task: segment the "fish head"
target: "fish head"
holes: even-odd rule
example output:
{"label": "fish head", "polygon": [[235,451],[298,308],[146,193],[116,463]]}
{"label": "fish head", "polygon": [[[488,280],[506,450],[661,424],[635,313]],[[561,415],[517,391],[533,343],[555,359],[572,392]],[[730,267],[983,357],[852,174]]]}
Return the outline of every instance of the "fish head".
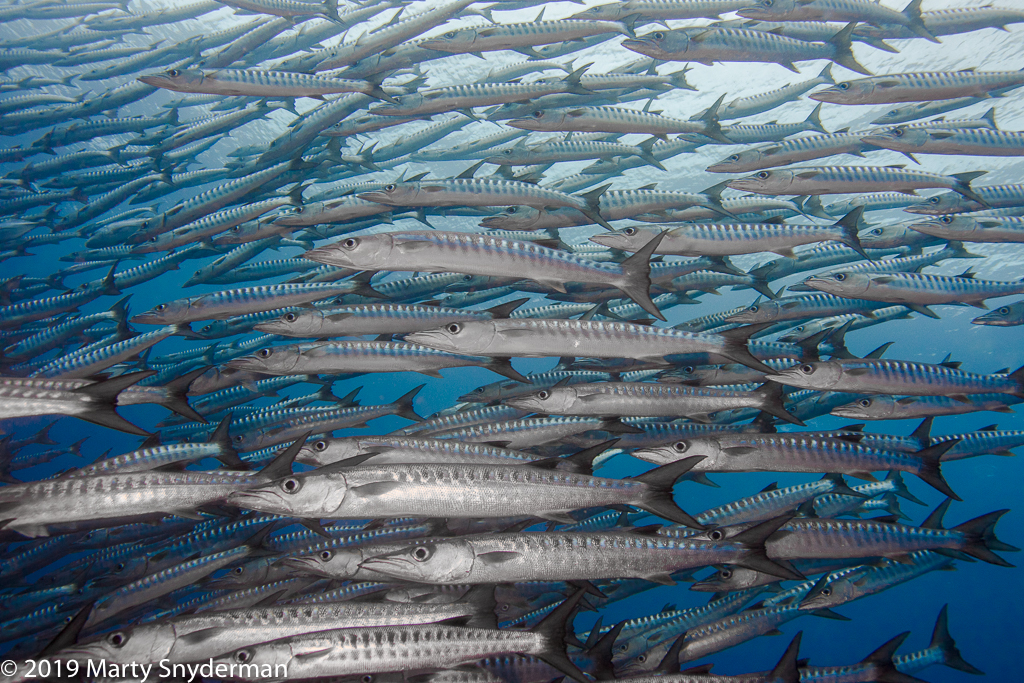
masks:
{"label": "fish head", "polygon": [[[478,387],[470,392],[462,395],[456,400],[460,402],[479,403],[488,404],[500,400],[509,383],[500,382]],[[520,386],[517,382],[513,384]]]}
{"label": "fish head", "polygon": [[709,172],[729,172],[745,170],[751,164],[756,164],[762,159],[764,155],[760,149],[754,148],[735,153],[710,166],[705,169]]}
{"label": "fish head", "polygon": [[942,215],[952,213],[958,213],[976,210],[982,208],[979,204],[955,192],[948,192],[929,197],[923,202],[906,207],[902,210],[909,213],[928,215]]}
{"label": "fish head", "polygon": [[913,237],[914,231],[909,229],[908,225],[902,224],[892,224],[894,225],[875,226],[860,232],[858,236],[862,246],[866,249],[883,249],[897,247],[905,245],[909,239]]}
{"label": "fish head", "polygon": [[299,206],[291,206],[283,208],[274,217],[273,224],[284,226],[303,226],[315,224],[319,221],[317,217],[328,207],[322,201]]}
{"label": "fish head", "polygon": [[634,226],[631,226],[611,232],[599,233],[589,238],[590,241],[612,249],[618,249],[626,251],[637,251],[660,233],[659,230]]}
{"label": "fish head", "polygon": [[479,31],[474,28],[467,28],[447,32],[439,36],[422,41],[417,46],[421,48],[446,52],[456,53],[472,51],[472,47],[475,43],[479,35]]}
{"label": "fish head", "polygon": [[527,395],[506,399],[503,403],[518,409],[537,413],[556,414],[566,414],[577,401],[577,390],[572,387],[553,387],[549,389],[544,389]]}
{"label": "fish head", "polygon": [[919,106],[915,104],[898,107],[888,110],[887,112],[871,122],[872,125],[884,125],[894,123],[899,123],[907,120],[910,118],[916,118],[915,111]]}
{"label": "fish head", "polygon": [[273,375],[280,374],[296,374],[291,372],[299,363],[302,357],[301,349],[296,344],[287,346],[267,347],[258,350],[251,355],[233,359],[225,365],[229,368]]}
{"label": "fish head", "polygon": [[[690,41],[690,33],[685,29],[679,30],[659,30],[633,38],[628,38],[622,41],[622,46],[630,50],[652,58],[670,60],[687,51]],[[703,28],[698,32],[704,32]]]}
{"label": "fish head", "polygon": [[232,568],[228,573],[213,580],[206,584],[211,589],[228,589],[235,590],[259,585],[268,582],[272,571],[271,566],[274,558],[268,557],[248,559],[241,564]]}
{"label": "fish head", "polygon": [[972,324],[998,326],[1014,326],[1019,325],[1024,317],[1024,302],[1017,302],[1012,304],[1004,305],[972,320]]}
{"label": "fish head", "polygon": [[843,369],[840,363],[833,361],[815,361],[801,364],[781,371],[774,375],[766,375],[767,379],[783,384],[807,389],[822,390],[829,390],[838,383],[843,374]]}
{"label": "fish head", "polygon": [[494,321],[460,321],[451,322],[440,328],[408,334],[405,338],[408,342],[451,353],[478,354],[486,352],[495,339],[496,331]]}
{"label": "fish head", "polygon": [[[221,665],[235,667],[232,671],[239,671],[238,678],[244,680],[260,680],[256,677],[247,676],[245,672],[276,671],[275,667],[285,667],[285,671],[296,662],[293,658],[293,649],[290,643],[285,640],[265,642],[239,649],[231,653],[212,658],[213,666],[217,667]],[[322,648],[325,644],[321,641],[313,641],[310,646]],[[257,668],[241,670],[240,665],[252,666]]]}
{"label": "fish head", "polygon": [[325,321],[326,315],[321,311],[290,311],[275,319],[262,322],[257,324],[254,329],[261,332],[291,336],[317,336]]}
{"label": "fish head", "polygon": [[[692,456],[705,456],[707,463],[722,455],[722,449],[718,440],[712,437],[678,439],[670,444],[635,450],[633,456],[642,460],[660,465],[668,464]],[[698,464],[697,469],[702,465]]]}
{"label": "fish head", "polygon": [[[304,258],[329,265],[351,268],[358,270],[377,270],[386,267],[390,255],[394,247],[392,237],[386,233],[368,235],[350,236],[329,245],[313,249],[303,254]],[[394,184],[385,187],[393,188]]]}
{"label": "fish head", "polygon": [[496,165],[521,165],[531,163],[531,154],[529,150],[521,147],[512,146],[499,150],[497,154],[485,157],[484,162]]}
{"label": "fish head", "polygon": [[430,99],[422,93],[409,93],[392,98],[398,103],[392,104],[382,104],[370,107],[369,112],[375,115],[384,115],[401,116],[419,113],[425,106]]}
{"label": "fish head", "polygon": [[787,304],[800,305],[797,301],[784,302],[781,304],[775,301],[762,301],[751,305],[740,312],[726,318],[726,322],[749,324],[766,322],[770,322],[776,320],[780,314],[783,307]]}
{"label": "fish head", "polygon": [[200,85],[205,78],[205,74],[200,69],[172,69],[160,74],[139,77],[138,80],[150,86],[183,92],[189,92]]}
{"label": "fish head", "polygon": [[536,131],[558,131],[563,122],[566,117],[566,113],[562,110],[544,109],[538,109],[531,112],[526,116],[513,119],[506,124],[514,128]]}
{"label": "fish head", "polygon": [[[614,174],[620,171],[620,167],[624,160],[624,157],[618,156],[613,156],[606,159],[600,159],[578,172],[582,175],[597,175]],[[555,184],[552,182],[552,187],[556,189]]]}
{"label": "fish head", "polygon": [[617,2],[611,2],[613,3],[593,6],[579,12],[569,17],[569,19],[580,20],[616,20],[631,13],[631,9],[629,3]]}
{"label": "fish head", "polygon": [[835,295],[850,298],[859,298],[871,287],[872,279],[870,274],[857,273],[848,271],[840,271],[819,276],[813,276],[805,280],[804,284],[813,289]]}
{"label": "fish head", "polygon": [[360,446],[361,437],[341,437],[337,438],[323,438],[312,441],[307,441],[300,449],[296,457],[298,462],[319,467],[351,458],[365,452]]}
{"label": "fish head", "polygon": [[286,558],[279,563],[305,573],[330,578],[340,579],[353,578],[358,575],[363,556],[361,551],[357,549],[333,549],[325,548],[314,554],[297,557]]}
{"label": "fish head", "polygon": [[391,577],[426,583],[461,583],[469,576],[476,561],[476,555],[470,543],[464,540],[444,540],[414,544],[398,551],[370,557],[360,564],[360,568]]}
{"label": "fish head", "polygon": [[860,137],[863,142],[879,147],[907,151],[913,151],[927,143],[930,139],[929,130],[917,128],[909,128],[902,126],[895,126]]}
{"label": "fish head", "polygon": [[489,229],[518,230],[527,230],[532,228],[545,216],[550,212],[546,210],[533,207],[521,206],[508,206],[498,215],[486,217],[480,222],[480,226]]}
{"label": "fish head", "polygon": [[292,475],[259,487],[232,493],[228,500],[233,504],[249,509],[276,514],[317,518],[331,518],[339,509],[345,501],[349,488],[346,476],[343,472],[322,473],[316,470],[305,473]]}
{"label": "fish head", "polygon": [[734,189],[767,194],[798,194],[800,193],[788,191],[796,179],[796,171],[781,169],[773,169],[771,170],[762,170],[748,176],[730,181],[726,187]]}
{"label": "fish head", "polygon": [[[901,399],[893,396],[875,395],[875,396],[862,398],[852,403],[837,407],[830,412],[831,415],[850,419],[867,420],[879,420],[897,417],[898,403]],[[915,399],[910,398],[911,402]]]}
{"label": "fish head", "polygon": [[444,289],[445,293],[474,292],[480,290],[488,289],[500,285],[500,278],[495,278],[491,276],[481,275],[463,274],[462,277],[455,281],[445,285]]}
{"label": "fish head", "polygon": [[652,646],[645,647],[643,651],[630,658],[621,660],[621,664],[616,665],[616,677],[621,678],[644,675],[655,671],[675,640],[670,638]]}
{"label": "fish head", "polygon": [[110,632],[95,640],[67,647],[52,655],[51,659],[65,661],[103,660],[111,663],[126,664],[134,662],[157,662],[168,657],[174,643],[174,628],[170,623],[133,626]]}
{"label": "fish head", "polygon": [[701,592],[730,592],[743,590],[780,581],[779,577],[772,576],[752,569],[736,566],[725,566],[720,569],[710,576],[691,585],[690,590]]}
{"label": "fish head", "polygon": [[131,322],[143,324],[165,324],[186,321],[194,298],[187,298],[159,304],[148,310],[131,318]]}
{"label": "fish head", "polygon": [[759,0],[748,7],[737,10],[737,14],[741,17],[748,19],[755,19],[765,21],[775,21],[791,19],[796,19],[790,15],[799,10],[799,6],[796,0]]}
{"label": "fish head", "polygon": [[778,341],[784,343],[797,343],[813,336],[827,329],[833,329],[840,326],[843,320],[831,319],[824,319],[822,320],[815,320],[806,322],[792,328],[783,335],[778,338]]}
{"label": "fish head", "polygon": [[844,571],[839,575],[835,572],[827,574],[818,581],[799,604],[799,609],[804,610],[825,609],[838,606],[859,597],[858,583],[872,570],[866,566],[857,568],[851,571]]}
{"label": "fish head", "polygon": [[855,104],[866,103],[875,89],[875,83],[870,79],[859,79],[854,81],[846,81],[837,83],[820,91],[810,94],[809,98],[817,101],[840,104]]}

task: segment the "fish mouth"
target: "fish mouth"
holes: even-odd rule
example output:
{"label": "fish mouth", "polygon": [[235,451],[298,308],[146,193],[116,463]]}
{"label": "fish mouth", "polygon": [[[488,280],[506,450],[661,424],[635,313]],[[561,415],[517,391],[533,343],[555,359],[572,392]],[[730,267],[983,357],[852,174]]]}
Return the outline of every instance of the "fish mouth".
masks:
{"label": "fish mouth", "polygon": [[166,77],[156,75],[151,76],[145,76],[137,78],[137,80],[148,85],[159,88],[170,82]]}
{"label": "fish mouth", "polygon": [[302,256],[303,258],[328,265],[347,267],[354,267],[354,263],[343,253],[329,247],[319,247],[306,252]]}
{"label": "fish mouth", "polygon": [[753,19],[764,20],[772,18],[772,13],[763,8],[755,6],[736,10],[737,15],[744,18]]}
{"label": "fish mouth", "polygon": [[751,191],[756,191],[761,189],[760,185],[756,179],[751,178],[747,179],[741,178],[729,182],[727,185],[728,188],[733,189]]}
{"label": "fish mouth", "polygon": [[453,352],[457,351],[456,346],[443,334],[438,332],[422,331],[405,335],[405,341],[411,343],[442,351]]}
{"label": "fish mouth", "polygon": [[620,248],[625,246],[625,242],[622,237],[623,236],[613,233],[605,233],[591,236],[588,240],[597,244],[611,248]]}
{"label": "fish mouth", "polygon": [[832,103],[836,101],[839,92],[829,89],[813,93],[808,95],[808,98],[816,101]]}
{"label": "fish mouth", "polygon": [[626,48],[634,51],[641,52],[642,49],[652,49],[656,47],[656,43],[650,39],[640,38],[629,38],[622,41],[621,45]]}
{"label": "fish mouth", "polygon": [[143,324],[162,324],[165,322],[163,318],[157,314],[148,312],[146,312],[131,317],[129,322]]}
{"label": "fish mouth", "polygon": [[358,566],[359,569],[378,573],[384,575],[393,576],[397,578],[404,578],[412,572],[402,571],[411,564],[407,561],[396,558],[382,557],[376,557],[361,562]]}
{"label": "fish mouth", "polygon": [[324,577],[330,577],[331,575],[325,572],[319,562],[312,558],[295,557],[285,558],[273,564],[279,565]]}
{"label": "fish mouth", "polygon": [[863,136],[860,138],[862,142],[873,144],[877,142],[889,143],[894,142],[898,139],[893,135],[885,133],[874,133],[874,134]]}
{"label": "fish mouth", "polygon": [[830,411],[829,415],[850,419],[879,419],[875,417],[851,408],[841,406]]}
{"label": "fish mouth", "polygon": [[534,412],[543,412],[538,406],[534,405],[531,399],[527,398],[512,398],[502,401],[503,404],[520,410],[524,410]]}
{"label": "fish mouth", "polygon": [[382,204],[394,205],[389,202],[390,198],[386,192],[380,191],[371,191],[358,194],[357,198],[364,200]]}
{"label": "fish mouth", "polygon": [[242,358],[232,359],[225,364],[225,366],[232,369],[247,370],[251,371],[262,372],[266,370],[266,367],[264,363],[258,359],[253,357],[244,357]]}
{"label": "fish mouth", "polygon": [[456,53],[470,46],[466,44],[461,45],[457,43],[444,40],[433,39],[424,41],[418,44],[419,47],[443,52]]}
{"label": "fish mouth", "polygon": [[227,499],[228,503],[235,506],[257,511],[281,514],[288,514],[288,509],[280,503],[282,503],[280,496],[270,491],[263,491],[256,490],[252,491],[240,491],[230,494]]}

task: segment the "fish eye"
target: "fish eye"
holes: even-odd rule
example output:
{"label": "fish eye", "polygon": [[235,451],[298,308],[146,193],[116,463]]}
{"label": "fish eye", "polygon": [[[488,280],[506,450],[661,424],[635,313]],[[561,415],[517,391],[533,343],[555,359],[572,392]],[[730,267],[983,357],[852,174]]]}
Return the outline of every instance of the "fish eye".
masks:
{"label": "fish eye", "polygon": [[319,553],[319,557],[322,561],[326,562],[330,560],[333,556],[333,551],[329,550],[324,550]]}
{"label": "fish eye", "polygon": [[450,323],[445,327],[446,331],[452,334],[457,334],[461,331],[462,327],[459,323]]}
{"label": "fish eye", "polygon": [[390,184],[385,186],[384,185],[383,190],[386,192],[391,192],[395,190],[396,189],[396,185],[394,184]]}
{"label": "fish eye", "polygon": [[713,541],[721,541],[724,537],[724,533],[720,530],[716,529],[708,533],[708,538]]}
{"label": "fish eye", "polygon": [[896,116],[899,114],[899,110],[893,109],[895,110],[890,110],[887,115],[888,116]]}
{"label": "fish eye", "polygon": [[245,571],[244,567],[237,567],[231,571],[237,575],[242,575]]}
{"label": "fish eye", "polygon": [[839,273],[834,275],[834,281],[835,279],[838,283],[839,282],[845,281],[847,275],[843,273]]}
{"label": "fish eye", "polygon": [[688,448],[688,443],[685,441],[678,441],[673,444],[673,448],[675,451],[680,453],[685,452]]}
{"label": "fish eye", "polygon": [[301,484],[299,480],[295,478],[288,478],[283,481],[280,486],[283,491],[290,494],[294,494],[300,490]]}
{"label": "fish eye", "polygon": [[773,4],[773,0],[763,0],[762,5],[765,7],[771,7]]}
{"label": "fish eye", "polygon": [[544,112],[542,111],[536,111],[532,113],[532,117],[538,119],[542,117],[543,117]]}
{"label": "fish eye", "polygon": [[418,546],[412,553],[412,558],[418,562],[423,562],[427,560],[431,557],[432,553],[431,549],[424,546]]}
{"label": "fish eye", "polygon": [[513,206],[506,208],[506,213],[509,214],[513,214],[517,212],[518,208],[519,207]]}
{"label": "fish eye", "polygon": [[1001,315],[1007,315],[1011,312],[1010,311],[1009,307],[1001,307],[996,311]]}
{"label": "fish eye", "polygon": [[365,674],[367,675],[362,676],[360,680],[361,682],[362,683],[372,683],[374,680],[374,676],[370,674]]}
{"label": "fish eye", "polygon": [[514,149],[508,148],[504,150],[501,153],[507,156],[512,154]]}
{"label": "fish eye", "polygon": [[158,312],[162,312],[162,311],[166,310],[167,306],[166,304],[159,304],[161,305],[156,306],[154,310]]}
{"label": "fish eye", "polygon": [[313,444],[313,448],[315,451],[322,452],[326,450],[329,444],[324,440],[318,440]]}
{"label": "fish eye", "polygon": [[939,205],[940,200],[938,196],[928,198],[928,203],[937,205],[938,203]]}
{"label": "fish eye", "polygon": [[733,574],[732,570],[724,569],[719,572],[719,578],[722,579],[727,580],[731,578]]}
{"label": "fish eye", "polygon": [[116,565],[113,571],[116,573],[119,572],[123,571],[126,567],[125,563],[121,562]]}
{"label": "fish eye", "polygon": [[356,238],[347,238],[342,244],[343,247],[347,249],[352,249],[359,245],[359,240]]}
{"label": "fish eye", "polygon": [[875,235],[882,235],[884,231],[880,228],[876,228],[872,230],[871,229],[870,234]]}
{"label": "fish eye", "polygon": [[624,643],[618,647],[621,652],[625,652],[628,651],[629,647],[627,643]]}
{"label": "fish eye", "polygon": [[903,129],[897,128],[896,128],[892,130],[892,134],[896,137],[902,137],[904,133]]}
{"label": "fish eye", "polygon": [[656,32],[652,34],[652,35],[655,40],[662,40],[665,38],[665,34],[662,32]]}
{"label": "fish eye", "polygon": [[871,404],[871,400],[869,399],[860,399],[862,400],[858,401],[858,405],[865,408],[869,407]]}
{"label": "fish eye", "polygon": [[828,597],[832,595],[832,589],[827,587],[822,589],[820,594],[823,596]]}
{"label": "fish eye", "polygon": [[172,78],[177,77],[180,75],[180,71],[176,69],[172,69],[167,72],[167,75]]}
{"label": "fish eye", "polygon": [[541,400],[545,400],[549,398],[550,394],[547,390],[543,390],[537,393],[537,397]]}
{"label": "fish eye", "polygon": [[262,359],[266,359],[272,356],[273,351],[267,347],[256,352],[256,356]]}
{"label": "fish eye", "polygon": [[799,369],[802,373],[806,374],[810,374],[814,372],[814,367],[810,364],[802,364]]}
{"label": "fish eye", "polygon": [[633,227],[629,227],[622,230],[623,234],[627,235],[628,236],[632,236],[637,234],[637,229]]}
{"label": "fish eye", "polygon": [[845,82],[838,84],[837,86],[839,89],[844,91],[849,89],[850,85],[849,83]]}
{"label": "fish eye", "polygon": [[247,650],[241,650],[235,653],[234,658],[235,662],[243,664],[251,660],[251,653]]}
{"label": "fish eye", "polygon": [[738,154],[734,154],[730,156],[729,155],[728,160],[732,161],[736,161],[740,159],[740,155]]}
{"label": "fish eye", "polygon": [[766,179],[770,177],[770,172],[766,171],[761,171],[755,175],[756,178],[761,179]]}
{"label": "fish eye", "polygon": [[647,658],[646,654],[641,654],[636,657],[637,662],[642,663],[646,662]]}
{"label": "fish eye", "polygon": [[953,218],[949,216],[943,216],[940,220],[941,222],[946,224],[950,224],[953,222]]}
{"label": "fish eye", "polygon": [[292,313],[288,313],[283,316],[283,320],[287,322],[294,322],[297,320],[297,316],[295,313],[291,312]]}
{"label": "fish eye", "polygon": [[457,35],[453,32],[448,32],[444,34],[444,37],[448,39],[453,39]]}
{"label": "fish eye", "polygon": [[114,632],[108,635],[106,639],[108,643],[116,647],[120,648],[127,642],[128,638],[123,632],[117,631],[119,632]]}
{"label": "fish eye", "polygon": [[691,374],[696,371],[694,366],[686,366],[683,368],[683,372],[687,374]]}
{"label": "fish eye", "polygon": [[304,211],[304,207],[298,206],[300,207],[294,207],[293,212],[294,213],[298,214],[302,214]]}
{"label": "fish eye", "polygon": [[211,324],[212,325],[207,325],[203,327],[200,331],[203,333],[208,333],[213,330],[213,325]]}
{"label": "fish eye", "polygon": [[499,608],[501,612],[506,612],[510,609],[510,605],[507,603],[503,603]]}
{"label": "fish eye", "polygon": [[759,306],[757,305],[752,305],[747,309],[751,312],[755,313],[759,310]]}

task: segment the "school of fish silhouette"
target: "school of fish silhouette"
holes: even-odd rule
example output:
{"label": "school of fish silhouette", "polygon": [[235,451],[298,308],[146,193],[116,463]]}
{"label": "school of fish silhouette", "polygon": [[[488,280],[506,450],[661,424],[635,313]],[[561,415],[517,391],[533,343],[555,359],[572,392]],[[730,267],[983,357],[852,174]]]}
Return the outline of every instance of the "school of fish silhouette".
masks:
{"label": "school of fish silhouette", "polygon": [[[858,662],[826,667],[802,659],[798,632],[770,670],[744,674],[743,659],[711,659],[733,674],[715,674],[704,660],[804,616],[843,620],[842,605],[886,591],[936,570],[1010,565],[995,530],[1006,508],[952,525],[943,519],[975,462],[1003,464],[1024,433],[999,426],[936,436],[942,423],[985,410],[1010,414],[1024,399],[1024,368],[981,373],[924,351],[892,360],[868,335],[1001,303],[958,326],[998,348],[1024,319],[1024,281],[974,275],[1010,244],[1024,242],[1024,184],[991,184],[992,157],[1024,157],[1024,133],[1000,130],[1024,71],[992,69],[991,50],[1024,54],[1014,7],[895,7],[870,0],[368,1],[216,0],[150,5],[133,0],[13,0],[0,5],[0,349],[0,638],[3,680],[349,680],[362,682],[539,683],[612,679],[650,683],[914,682],[932,664],[980,675],[955,646],[942,594],[929,647],[903,653],[904,631]],[[796,474],[798,483],[752,491],[728,483],[734,472]],[[664,586],[695,607],[654,609],[640,594]],[[697,513],[690,505],[704,484],[732,501]],[[875,420],[916,420],[882,433]],[[623,605],[632,618],[607,624]]]}

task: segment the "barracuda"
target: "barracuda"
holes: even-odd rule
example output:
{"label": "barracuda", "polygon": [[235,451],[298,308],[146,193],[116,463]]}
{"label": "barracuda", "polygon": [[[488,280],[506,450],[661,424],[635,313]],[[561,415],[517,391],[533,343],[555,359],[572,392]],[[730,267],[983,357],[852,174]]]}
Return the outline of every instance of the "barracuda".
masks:
{"label": "barracuda", "polygon": [[683,416],[706,420],[710,413],[737,408],[752,407],[775,415],[788,422],[803,424],[785,410],[782,404],[782,392],[767,385],[759,391],[734,391],[723,389],[685,386],[674,384],[606,382],[544,389],[531,395],[505,400],[507,404],[520,409],[549,414],[602,416]]}
{"label": "barracuda", "polygon": [[750,176],[728,182],[728,188],[773,195],[810,195],[870,192],[894,188],[905,194],[916,194],[917,189],[942,188],[951,190],[967,198],[987,206],[987,202],[971,188],[970,182],[986,172],[961,173],[947,176],[919,171],[907,171],[901,166],[833,166],[792,169],[764,170]]}
{"label": "barracuda", "polygon": [[[719,256],[771,252],[794,258],[793,247],[825,241],[840,242],[866,257],[857,234],[863,209],[857,208],[831,226],[756,223],[683,225],[669,229],[657,248],[657,253],[687,256]],[[653,230],[636,227],[630,227],[608,234],[599,234],[589,238],[594,242],[612,248],[632,251],[649,242]]]}
{"label": "barracuda", "polygon": [[954,72],[929,72],[892,74],[843,82],[809,95],[811,99],[839,104],[870,104],[944,100],[967,97],[986,97],[993,91],[1024,84],[1024,71],[1012,72],[975,72],[972,68]]}
{"label": "barracuda", "polygon": [[488,51],[510,50],[580,39],[601,34],[614,33],[628,36],[632,34],[622,22],[612,21],[580,20],[541,21],[513,24],[499,24],[492,27],[458,29],[424,41],[420,45],[425,48],[453,54],[477,54]]}
{"label": "barracuda", "polygon": [[680,440],[670,445],[637,450],[633,456],[657,464],[671,462],[678,458],[702,455],[706,458],[695,465],[694,472],[716,472],[785,471],[817,473],[843,473],[869,480],[875,479],[869,472],[884,470],[908,472],[914,474],[937,490],[952,498],[956,497],[941,474],[940,457],[954,445],[948,442],[910,454],[880,450],[841,439],[821,438],[813,433],[807,436],[795,434],[775,435],[726,434]]}
{"label": "barracuda", "polygon": [[509,126],[535,131],[578,132],[604,132],[624,134],[647,134],[666,140],[669,134],[699,134],[727,143],[732,142],[721,134],[718,124],[718,106],[722,98],[703,116],[701,121],[687,121],[645,112],[615,107],[595,107],[561,110],[537,110],[525,118],[514,119],[508,122]]}
{"label": "barracuda", "polygon": [[656,138],[651,137],[647,142],[635,146],[609,142],[587,141],[568,141],[544,143],[533,145],[521,145],[504,149],[498,154],[486,157],[485,162],[501,166],[510,165],[524,165],[613,158],[618,157],[637,157],[644,160],[647,164],[662,170],[668,170],[650,152]]}
{"label": "barracuda", "polygon": [[179,92],[213,94],[226,96],[279,97],[320,97],[324,95],[356,92],[391,101],[391,97],[376,84],[370,82],[278,71],[223,69],[212,71],[196,69],[174,69],[162,74],[142,77],[138,80],[150,85]]}
{"label": "barracuda", "polygon": [[8,521],[4,527],[30,537],[49,536],[51,527],[86,521],[101,525],[108,519],[116,520],[156,513],[203,519],[196,509],[226,499],[231,492],[278,478],[289,471],[301,444],[301,439],[256,473],[219,471],[209,472],[190,471],[165,473],[149,471],[145,472],[47,480],[5,487],[0,498],[0,504]]}
{"label": "barracuda", "polygon": [[567,580],[632,577],[674,585],[671,574],[685,568],[725,563],[756,568],[787,578],[796,577],[795,573],[767,560],[763,551],[765,539],[777,529],[780,523],[773,520],[721,541],[681,538],[669,538],[632,531],[560,533],[512,533],[466,536],[456,539],[436,539],[411,545],[402,550],[364,559],[359,567],[391,577],[432,584],[499,583],[540,580]]}
{"label": "barracuda", "polygon": [[687,526],[700,526],[672,501],[672,485],[696,463],[695,458],[628,479],[609,479],[545,469],[538,465],[409,464],[349,466],[344,462],[293,476],[270,485],[236,493],[229,498],[230,503],[243,508],[297,517],[324,519],[359,519],[394,516],[461,518],[501,518],[527,515],[565,522],[571,510],[612,505],[632,505]]}
{"label": "barracuda", "polygon": [[884,145],[878,144],[871,135],[866,136],[861,133],[844,132],[803,137],[785,141],[781,143],[742,151],[731,155],[707,168],[708,172],[719,173],[744,172],[780,166],[842,154],[851,154],[862,158],[863,153]]}
{"label": "barracuda", "polygon": [[907,28],[913,35],[921,37],[935,43],[939,42],[923,23],[920,8],[922,0],[911,0],[903,10],[899,11],[865,0],[760,0],[751,6],[738,11],[739,15],[746,18],[768,21],[813,21],[864,22],[875,26],[896,25]]}
{"label": "barracuda", "polygon": [[941,239],[986,243],[1011,243],[1024,242],[1024,218],[1010,217],[964,216],[951,216],[947,215],[937,219],[911,224],[909,229]]}
{"label": "barracuda", "polygon": [[826,42],[807,42],[756,30],[724,28],[686,28],[667,31],[658,31],[633,39],[627,39],[622,42],[623,47],[657,59],[698,62],[710,66],[714,61],[759,62],[776,62],[797,73],[794,62],[821,59],[828,59],[858,73],[870,74],[853,56],[850,39],[856,24],[852,22]]}
{"label": "barracuda", "polygon": [[439,330],[415,333],[407,337],[410,341],[450,352],[483,354],[491,356],[544,357],[584,356],[594,358],[631,358],[657,363],[665,363],[665,357],[676,354],[695,353],[712,354],[762,370],[767,367],[752,357],[746,347],[746,340],[754,330],[748,328],[714,335],[617,322],[569,320],[508,320],[481,322],[452,323]]}
{"label": "barracuda", "polygon": [[317,301],[355,292],[374,291],[363,283],[349,281],[338,283],[289,284],[261,286],[217,292],[177,300],[162,304],[132,318],[133,322],[148,324],[185,323],[209,319],[224,319],[235,316]]}
{"label": "barracuda", "polygon": [[824,277],[811,277],[804,282],[808,287],[839,296],[854,296],[870,300],[904,305],[914,311],[934,318],[939,317],[927,307],[939,304],[968,305],[985,309],[985,299],[1024,293],[1024,281],[1007,282],[976,279],[969,270],[959,276],[948,276],[907,273],[874,274],[870,273],[848,273],[843,271]]}
{"label": "barracuda", "polygon": [[738,500],[703,512],[694,517],[703,525],[720,526],[762,521],[774,518],[811,500],[815,501],[830,494],[856,497],[859,501],[865,499],[865,495],[849,488],[841,476],[827,473],[822,479],[806,484],[780,488],[771,485],[756,495]]}
{"label": "barracuda", "polygon": [[[347,238],[333,245],[307,252],[305,257],[322,263],[365,270],[375,270],[381,267],[411,271],[448,272],[453,266],[463,273],[532,279],[554,290],[564,292],[566,282],[593,282],[612,286],[620,290],[657,318],[665,319],[650,299],[649,258],[661,239],[657,238],[621,264],[599,263],[532,243],[502,240],[480,235],[435,231],[388,233]],[[453,202],[465,203],[460,197],[469,194],[478,202],[489,197],[491,205],[518,198],[501,193],[502,202],[491,193],[474,192],[471,184],[466,191],[453,191]],[[547,194],[564,196],[563,205],[579,199],[558,193],[537,191],[533,198],[523,197],[530,202],[545,203]],[[460,259],[454,262],[451,255],[460,254]],[[395,201],[387,196],[381,201]],[[518,188],[513,188],[509,194],[518,192]],[[594,219],[603,222],[597,215]]]}
{"label": "barracuda", "polygon": [[1024,134],[983,128],[971,129],[941,129],[898,127],[881,132],[862,136],[862,141],[871,145],[901,152],[913,159],[914,154],[972,155],[983,156],[1021,156],[1024,152]]}
{"label": "barracuda", "polygon": [[[851,419],[866,420],[907,419],[917,419],[934,416],[957,415],[980,411],[993,411],[1005,413],[1014,413],[1010,406],[1023,402],[1020,398],[1005,394],[971,394],[964,400],[941,396],[876,396],[869,398],[861,398],[853,402],[845,401],[831,410],[832,415]],[[854,395],[845,394],[853,399]]]}

